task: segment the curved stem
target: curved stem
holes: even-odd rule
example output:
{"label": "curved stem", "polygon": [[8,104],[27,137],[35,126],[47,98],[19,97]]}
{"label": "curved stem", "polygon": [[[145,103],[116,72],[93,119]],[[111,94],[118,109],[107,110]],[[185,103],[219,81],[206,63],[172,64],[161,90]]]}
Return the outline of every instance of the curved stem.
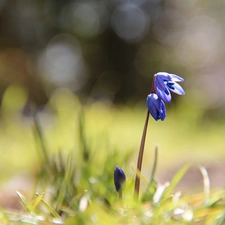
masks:
{"label": "curved stem", "polygon": [[[141,172],[143,156],[144,152],[144,148],[147,131],[147,127],[149,118],[149,112],[147,109],[147,113],[145,122],[141,140],[139,152],[137,164],[137,169],[140,173]],[[138,200],[140,185],[140,177],[136,174],[135,182],[134,193],[135,196]]]}

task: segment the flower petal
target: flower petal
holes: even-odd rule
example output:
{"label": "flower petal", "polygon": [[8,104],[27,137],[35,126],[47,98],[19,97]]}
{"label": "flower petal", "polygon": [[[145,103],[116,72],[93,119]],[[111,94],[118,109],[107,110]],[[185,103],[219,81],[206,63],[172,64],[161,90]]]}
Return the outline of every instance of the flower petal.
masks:
{"label": "flower petal", "polygon": [[157,104],[158,95],[157,97],[156,94],[151,94],[149,95],[148,96],[146,100],[146,103],[149,111],[153,118],[157,121],[159,119],[158,116],[158,110],[159,106]]}
{"label": "flower petal", "polygon": [[151,94],[153,95],[152,98],[152,104],[157,110],[158,111],[159,111],[161,107],[159,99],[157,95],[155,94]]}
{"label": "flower petal", "polygon": [[165,91],[160,90],[158,87],[157,87],[155,91],[156,91],[156,93],[160,99],[161,99],[166,102],[170,102],[171,100],[172,99],[171,94],[167,87],[166,87]]}
{"label": "flower petal", "polygon": [[166,115],[166,109],[165,104],[161,99],[161,104],[160,117],[162,121],[165,119]]}
{"label": "flower petal", "polygon": [[170,74],[169,76],[170,76],[172,81],[175,82],[182,82],[185,80],[183,78],[179,76],[174,74]]}
{"label": "flower petal", "polygon": [[165,81],[167,81],[171,80],[171,77],[169,73],[165,72],[159,72],[155,74],[155,76]]}
{"label": "flower petal", "polygon": [[179,95],[184,95],[185,93],[183,89],[179,84],[175,83],[172,84],[174,85],[167,84],[167,86],[169,89],[170,90],[175,93]]}
{"label": "flower petal", "polygon": [[164,80],[164,81],[171,80],[170,74],[166,72],[159,72],[155,74],[157,76]]}
{"label": "flower petal", "polygon": [[160,119],[163,120],[165,119],[166,115],[166,110],[164,102],[156,95],[156,94],[153,93],[149,94],[146,100],[146,102],[149,112],[156,121]]}
{"label": "flower petal", "polygon": [[158,77],[160,76],[155,76],[154,85],[155,90],[157,88],[158,88],[163,91],[166,89],[165,83],[163,79],[164,78]]}

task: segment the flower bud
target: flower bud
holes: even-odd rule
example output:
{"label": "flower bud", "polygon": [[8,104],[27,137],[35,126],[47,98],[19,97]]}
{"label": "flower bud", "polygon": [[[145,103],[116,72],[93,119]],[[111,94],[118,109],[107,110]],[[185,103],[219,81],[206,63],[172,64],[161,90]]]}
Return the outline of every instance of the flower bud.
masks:
{"label": "flower bud", "polygon": [[114,171],[114,181],[115,187],[117,192],[122,192],[123,189],[125,184],[126,178],[125,174],[122,169],[118,166],[117,165]]}

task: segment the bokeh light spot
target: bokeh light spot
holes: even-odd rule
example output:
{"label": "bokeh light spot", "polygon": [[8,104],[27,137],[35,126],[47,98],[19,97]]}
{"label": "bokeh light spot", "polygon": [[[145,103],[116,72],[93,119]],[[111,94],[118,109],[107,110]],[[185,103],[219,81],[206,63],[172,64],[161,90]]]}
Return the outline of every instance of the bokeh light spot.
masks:
{"label": "bokeh light spot", "polygon": [[39,56],[38,64],[40,75],[47,83],[56,87],[66,87],[72,90],[78,90],[84,86],[87,77],[85,63],[82,56],[81,51],[81,47],[79,43],[76,39],[69,35],[65,34],[61,34],[56,36],[51,39],[45,51]]}
{"label": "bokeh light spot", "polygon": [[149,21],[149,17],[145,14],[143,10],[134,4],[130,4],[128,3],[118,7],[114,12],[111,19],[112,27],[119,37],[128,41],[135,41],[139,40],[144,37],[144,35],[148,29]]}
{"label": "bokeh light spot", "polygon": [[90,3],[75,3],[67,4],[62,10],[60,14],[59,20],[61,28],[65,28],[70,31],[72,30],[75,33],[81,36],[86,38],[90,38],[95,36],[102,32],[106,26],[107,22],[107,16],[106,9],[103,4],[92,2],[88,2]]}

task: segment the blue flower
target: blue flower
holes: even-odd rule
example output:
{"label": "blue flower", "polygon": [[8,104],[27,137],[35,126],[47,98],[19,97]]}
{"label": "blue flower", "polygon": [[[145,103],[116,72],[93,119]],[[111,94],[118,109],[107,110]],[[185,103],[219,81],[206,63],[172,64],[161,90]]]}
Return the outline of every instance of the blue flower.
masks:
{"label": "blue flower", "polygon": [[155,92],[158,96],[161,99],[166,102],[170,102],[171,100],[171,95],[170,91],[171,91],[179,95],[184,95],[185,93],[182,87],[178,84],[175,82],[183,82],[184,80],[184,79],[174,74],[170,74],[165,72],[160,72],[154,75],[154,86]]}
{"label": "blue flower", "polygon": [[115,187],[117,192],[121,192],[123,188],[124,183],[125,185],[126,178],[125,174],[122,169],[118,166],[117,165],[114,171],[114,181]]}
{"label": "blue flower", "polygon": [[148,95],[147,98],[146,102],[149,112],[156,121],[160,119],[163,121],[165,119],[166,115],[166,108],[164,102],[154,93],[152,93]]}

